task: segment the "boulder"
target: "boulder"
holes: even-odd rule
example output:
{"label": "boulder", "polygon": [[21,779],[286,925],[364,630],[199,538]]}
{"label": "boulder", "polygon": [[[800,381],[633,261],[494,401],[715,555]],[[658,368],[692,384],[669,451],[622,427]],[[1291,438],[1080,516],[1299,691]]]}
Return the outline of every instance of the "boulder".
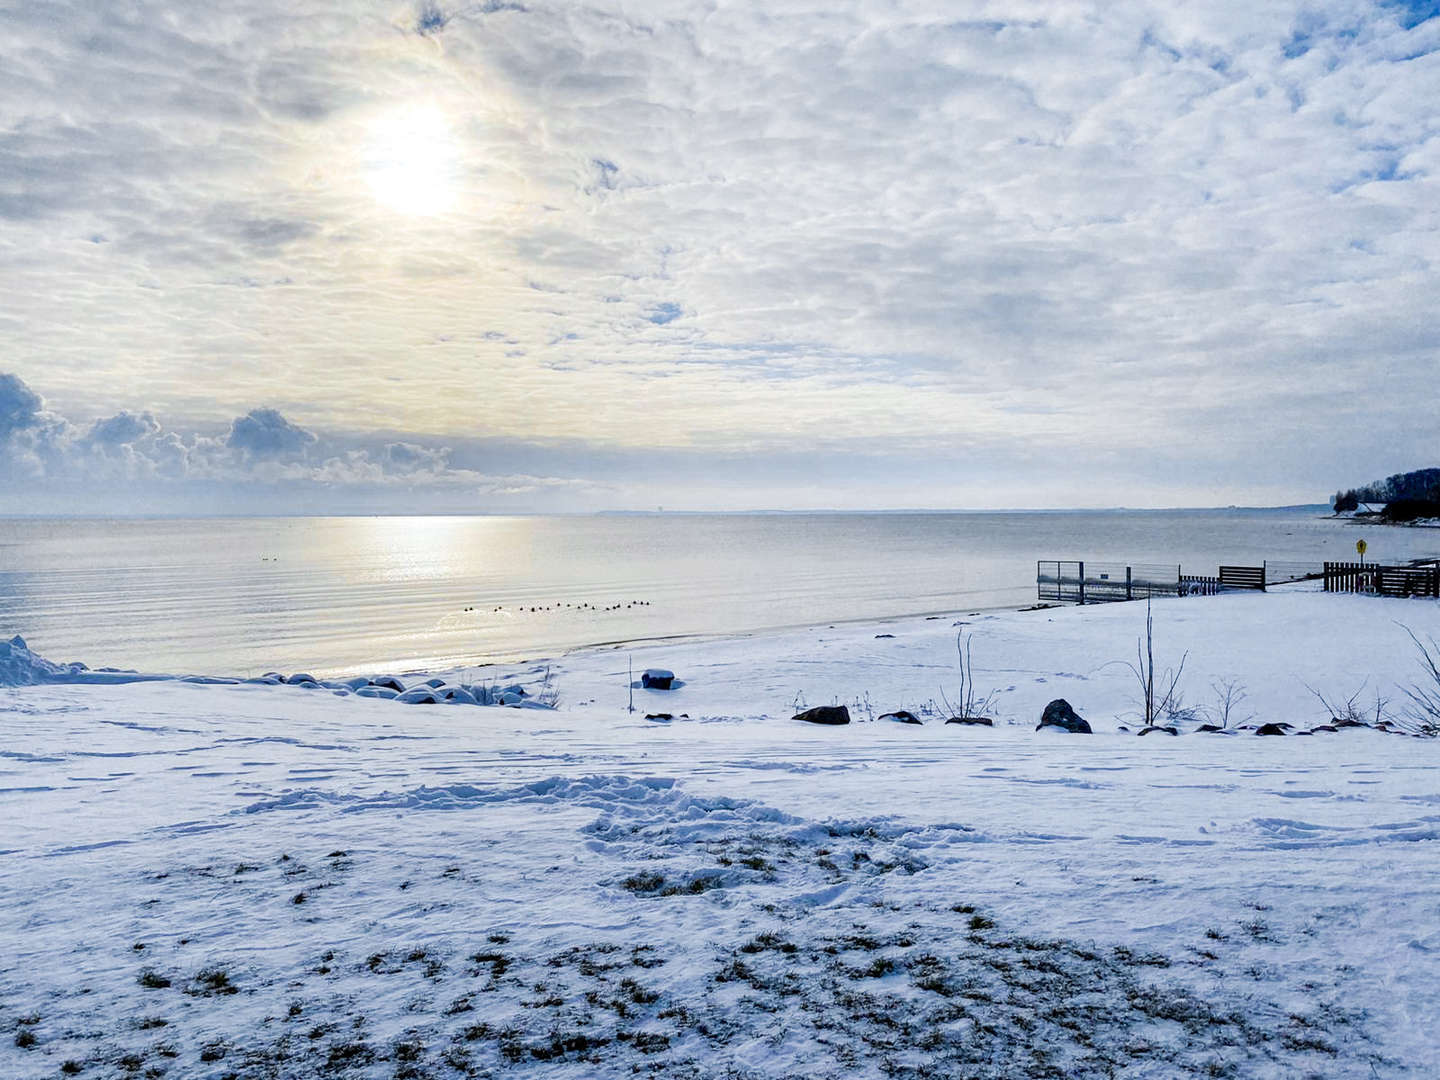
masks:
{"label": "boulder", "polygon": [[992,719],[984,717],[951,717],[946,720],[944,724],[949,725],[953,724],[958,725],[985,726],[993,727],[993,723]]}
{"label": "boulder", "polygon": [[1260,726],[1255,730],[1255,735],[1268,736],[1283,736],[1287,733],[1279,723],[1268,723]]}
{"label": "boulder", "polygon": [[406,689],[402,682],[393,676],[383,675],[370,679],[370,685],[376,687],[389,688],[397,693],[403,693]]}
{"label": "boulder", "polygon": [[816,724],[829,725],[843,725],[851,723],[847,706],[838,706],[820,706],[808,709],[796,714],[792,719]]}
{"label": "boulder", "polygon": [[641,688],[646,689],[670,690],[675,678],[674,673],[665,669],[646,669],[641,676]]}
{"label": "boulder", "polygon": [[437,689],[445,685],[445,680],[438,677],[432,677],[432,678],[424,681],[423,685],[433,689]]}
{"label": "boulder", "polygon": [[1144,727],[1137,732],[1137,736],[1143,736],[1151,734],[1160,733],[1166,734],[1177,737],[1179,733],[1177,729],[1173,727],[1155,725]]}
{"label": "boulder", "polygon": [[290,684],[313,683],[318,683],[318,680],[313,676],[307,673],[296,673],[287,677],[284,681]]}
{"label": "boulder", "polygon": [[1312,729],[1312,733],[1317,733],[1321,732],[1330,733],[1337,733],[1339,729],[1337,727],[1330,725],[1320,725]]}
{"label": "boulder", "polygon": [[1206,723],[1199,726],[1196,730],[1197,733],[1226,733],[1226,729],[1214,724]]}
{"label": "boulder", "polygon": [[385,699],[393,699],[398,696],[396,691],[389,687],[383,687],[371,685],[363,687],[355,691],[356,695],[361,697]]}
{"label": "boulder", "polygon": [[396,701],[408,704],[438,704],[439,700],[431,689],[423,687],[419,687],[397,695]]}
{"label": "boulder", "polygon": [[924,722],[908,711],[902,709],[896,711],[883,714],[878,718],[881,720],[888,720],[898,723],[914,725],[920,725]]}
{"label": "boulder", "polygon": [[442,699],[446,702],[454,704],[462,704],[475,705],[479,703],[472,693],[462,688],[456,687],[446,687],[439,691]]}
{"label": "boulder", "polygon": [[1037,731],[1047,727],[1055,727],[1071,733],[1093,733],[1090,725],[1074,711],[1066,699],[1054,699],[1044,709],[1040,723],[1037,727]]}

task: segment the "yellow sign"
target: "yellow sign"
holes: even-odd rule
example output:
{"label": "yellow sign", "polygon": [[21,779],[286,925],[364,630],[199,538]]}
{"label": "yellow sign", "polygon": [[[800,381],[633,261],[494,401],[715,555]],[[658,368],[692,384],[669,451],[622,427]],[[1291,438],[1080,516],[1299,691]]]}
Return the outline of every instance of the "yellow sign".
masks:
{"label": "yellow sign", "polygon": [[1356,552],[1362,556],[1367,552],[1367,544],[1364,538],[1356,541]]}

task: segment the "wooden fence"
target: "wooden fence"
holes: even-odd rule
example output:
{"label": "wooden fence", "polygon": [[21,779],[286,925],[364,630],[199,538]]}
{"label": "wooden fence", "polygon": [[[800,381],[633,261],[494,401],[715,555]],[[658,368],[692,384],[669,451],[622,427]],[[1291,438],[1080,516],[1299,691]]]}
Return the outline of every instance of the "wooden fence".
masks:
{"label": "wooden fence", "polygon": [[1328,562],[1324,563],[1324,591],[1331,592],[1366,593],[1400,597],[1421,597],[1440,598],[1440,565],[1422,566],[1387,566],[1347,562]]}
{"label": "wooden fence", "polygon": [[1214,595],[1229,589],[1266,590],[1267,567],[1221,566],[1217,576],[1187,575],[1178,564],[1131,564],[1073,560],[1037,561],[1037,593],[1040,600],[1078,603],[1082,604],[1140,599],[1155,596],[1187,596]]}
{"label": "wooden fence", "polygon": [[1266,568],[1263,564],[1259,567],[1237,566],[1220,566],[1218,574],[1219,588],[1224,589],[1240,589],[1266,591]]}

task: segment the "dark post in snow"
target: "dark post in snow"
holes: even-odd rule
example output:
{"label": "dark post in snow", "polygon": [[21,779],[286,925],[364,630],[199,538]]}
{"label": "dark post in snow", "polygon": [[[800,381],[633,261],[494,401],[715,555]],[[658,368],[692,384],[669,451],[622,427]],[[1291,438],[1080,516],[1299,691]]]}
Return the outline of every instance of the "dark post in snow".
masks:
{"label": "dark post in snow", "polygon": [[1126,570],[1126,601],[1133,600],[1132,585],[1132,567],[1127,565]]}
{"label": "dark post in snow", "polygon": [[1085,565],[1083,561],[1078,562],[1078,586],[1079,604],[1084,605],[1086,601],[1085,596]]}

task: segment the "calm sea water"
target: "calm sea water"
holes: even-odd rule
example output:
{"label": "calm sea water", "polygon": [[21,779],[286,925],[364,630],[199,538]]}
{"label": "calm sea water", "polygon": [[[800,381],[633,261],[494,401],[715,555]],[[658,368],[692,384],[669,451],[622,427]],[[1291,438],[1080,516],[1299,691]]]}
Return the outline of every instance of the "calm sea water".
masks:
{"label": "calm sea water", "polygon": [[21,634],[42,656],[153,671],[248,675],[268,670],[329,672],[453,666],[555,654],[581,645],[674,635],[732,633],[803,624],[1033,603],[1036,559],[1081,558],[1185,564],[1187,572],[1213,573],[1218,563],[1348,558],[1361,535],[1381,561],[1440,554],[1440,532],[1357,526],[1310,511],[1191,511],[1173,512],[229,519],[0,519],[0,634]]}

